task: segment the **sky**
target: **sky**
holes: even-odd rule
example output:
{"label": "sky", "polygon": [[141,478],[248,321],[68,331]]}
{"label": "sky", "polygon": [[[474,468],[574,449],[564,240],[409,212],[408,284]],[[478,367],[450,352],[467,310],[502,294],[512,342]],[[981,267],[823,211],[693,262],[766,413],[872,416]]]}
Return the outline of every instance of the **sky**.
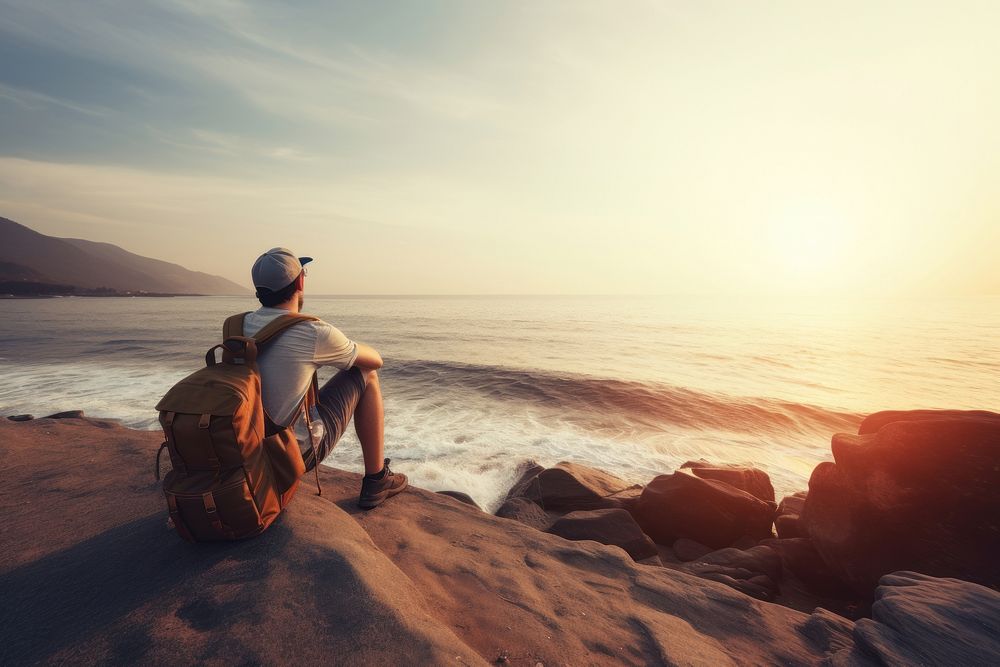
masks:
{"label": "sky", "polygon": [[1000,2],[951,2],[745,2],[240,2],[235,0],[82,2],[0,0],[0,214],[46,234],[102,241],[248,284],[255,256],[276,245],[313,257],[306,291],[334,294],[514,294],[895,295],[1000,293],[1000,71]]}

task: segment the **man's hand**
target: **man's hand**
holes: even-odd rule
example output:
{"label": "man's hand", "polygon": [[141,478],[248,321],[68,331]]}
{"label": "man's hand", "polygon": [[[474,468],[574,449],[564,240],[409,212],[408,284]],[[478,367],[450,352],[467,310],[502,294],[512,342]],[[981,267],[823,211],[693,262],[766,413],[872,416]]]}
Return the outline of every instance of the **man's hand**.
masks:
{"label": "man's hand", "polygon": [[382,367],[383,361],[379,353],[373,348],[362,343],[356,343],[357,347],[357,356],[354,362],[355,366],[365,369],[378,369]]}

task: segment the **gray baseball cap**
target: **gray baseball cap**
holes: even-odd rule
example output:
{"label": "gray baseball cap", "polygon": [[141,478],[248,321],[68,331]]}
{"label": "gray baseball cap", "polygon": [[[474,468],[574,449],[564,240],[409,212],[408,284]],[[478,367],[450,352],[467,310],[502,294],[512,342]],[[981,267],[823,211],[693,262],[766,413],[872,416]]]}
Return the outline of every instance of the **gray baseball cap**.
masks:
{"label": "gray baseball cap", "polygon": [[258,257],[252,268],[252,278],[255,288],[276,291],[281,290],[295,280],[302,271],[304,265],[312,261],[312,257],[297,257],[287,248],[277,247],[269,250]]}

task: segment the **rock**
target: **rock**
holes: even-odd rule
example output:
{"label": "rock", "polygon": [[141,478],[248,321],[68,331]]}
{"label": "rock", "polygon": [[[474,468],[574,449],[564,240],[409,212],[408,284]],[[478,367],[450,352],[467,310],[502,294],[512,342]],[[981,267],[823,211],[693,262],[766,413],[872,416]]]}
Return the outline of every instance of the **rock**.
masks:
{"label": "rock", "polygon": [[646,565],[660,567],[664,567],[665,564],[659,555],[658,555],[640,559],[635,561],[636,563]]}
{"label": "rock", "polygon": [[[166,526],[166,511],[160,484],[138,484],[161,439],[160,433],[105,428],[80,420],[36,422],[0,428],[0,460],[21,460],[27,475],[12,497],[29,501],[5,512],[4,521],[13,533],[0,532],[0,587],[2,591],[0,664],[197,664],[223,662],[237,664],[324,664],[334,655],[340,664],[486,664],[483,658],[440,619],[421,588],[379,549],[358,522],[325,496],[336,489],[324,483],[324,497],[303,490],[265,533],[249,540],[223,544],[189,544]],[[80,511],[80,497],[91,505],[84,516]],[[465,516],[487,516],[458,507]],[[39,521],[38,507],[46,507],[45,521]],[[439,503],[435,511],[447,511],[451,503]],[[352,477],[354,502],[359,476]],[[43,486],[33,479],[37,474],[47,481]],[[72,456],[84,446],[87,456]]]}
{"label": "rock", "polygon": [[525,461],[519,468],[519,472],[518,481],[514,483],[508,491],[506,499],[524,496],[530,486],[532,486],[537,475],[542,472],[545,468],[533,461]]}
{"label": "rock", "polygon": [[544,530],[550,526],[554,519],[540,507],[533,502],[524,498],[509,498],[496,511],[495,516],[514,520],[538,530]]}
{"label": "rock", "polygon": [[816,550],[811,540],[807,538],[767,539],[760,544],[773,550],[781,560],[782,570],[785,575],[791,574],[801,582],[805,589],[816,595],[825,596],[841,599],[850,599],[854,597],[854,591],[832,571]]}
{"label": "rock", "polygon": [[777,511],[777,515],[800,515],[804,506],[807,492],[797,492],[792,495],[784,497],[778,505]]}
{"label": "rock", "polygon": [[[744,535],[734,541],[730,546],[737,549],[742,550],[750,549],[758,545],[761,540],[760,534],[753,537],[746,535]],[[773,537],[773,533],[769,533],[764,539],[769,539]]]}
{"label": "rock", "polygon": [[645,487],[635,510],[636,519],[646,534],[659,544],[672,544],[677,538],[687,537],[713,548],[724,548],[745,535],[758,539],[770,537],[774,506],[718,480],[703,479],[678,472],[671,475],[660,475]]}
{"label": "rock", "polygon": [[609,509],[572,512],[557,520],[545,531],[572,540],[593,540],[603,544],[617,546],[625,550],[636,561],[659,555],[654,543],[642,531],[631,515],[625,509]]}
{"label": "rock", "polygon": [[700,563],[696,562],[685,565],[683,570],[700,578],[721,583],[754,598],[762,600],[772,600],[777,591],[777,584],[765,576],[755,574],[747,570],[738,568],[731,568],[714,564]]}
{"label": "rock", "polygon": [[773,599],[778,590],[778,583],[781,579],[782,569],[781,559],[778,553],[766,546],[758,546],[747,550],[729,548],[713,551],[683,566],[682,570],[703,578],[719,581],[756,598],[769,600]]}
{"label": "rock", "polygon": [[622,491],[613,494],[607,497],[607,500],[611,502],[616,506],[633,513],[643,489],[643,486],[636,484]]}
{"label": "rock", "polygon": [[463,492],[446,490],[444,491],[438,491],[439,494],[451,497],[461,502],[479,509],[481,509],[479,505],[467,494]]}
{"label": "rock", "polygon": [[540,469],[536,466],[528,470],[509,492],[508,497],[524,497],[534,502],[547,511],[566,512],[579,510],[600,509],[618,506],[620,503],[607,498],[628,488],[630,484],[614,476],[599,470],[582,465],[566,462],[562,462],[551,468]]}
{"label": "rock", "polygon": [[672,548],[674,553],[680,561],[686,562],[698,559],[713,551],[713,549],[695,541],[687,538],[680,538],[673,543]]}
{"label": "rock", "polygon": [[775,493],[768,475],[760,469],[751,467],[727,465],[714,465],[701,461],[688,461],[681,467],[690,469],[697,476],[704,479],[715,479],[729,484],[766,502],[775,502]]}
{"label": "rock", "polygon": [[778,537],[783,539],[804,537],[804,532],[800,524],[800,517],[797,515],[786,514],[777,516],[774,523]]}
{"label": "rock", "polygon": [[926,421],[978,419],[995,420],[1000,419],[1000,414],[994,412],[979,410],[962,411],[958,410],[912,410],[910,411],[881,411],[868,416],[860,424],[858,434],[863,435],[877,433],[883,426],[895,422],[906,421],[910,422],[917,421]]}
{"label": "rock", "polygon": [[85,416],[83,410],[70,410],[55,413],[44,417],[47,419],[58,419],[81,418]]}
{"label": "rock", "polygon": [[836,434],[831,442],[835,463],[823,463],[814,468],[800,521],[821,556],[834,573],[861,593],[870,593],[881,576],[897,570],[916,570],[937,576],[956,577],[993,586],[1000,584],[1000,426],[1000,415],[981,412],[972,413],[920,411],[913,413],[898,412],[874,414],[862,423],[862,435]]}
{"label": "rock", "polygon": [[802,514],[802,509],[805,505],[807,495],[803,490],[789,496],[785,496],[778,505],[778,510],[775,514],[774,521],[774,529],[780,538],[806,537],[805,530],[798,517]]}
{"label": "rock", "polygon": [[804,527],[800,525],[800,515],[805,502],[806,492],[798,492],[782,499],[777,508],[775,519],[775,529],[779,538],[792,538],[805,537]]}
{"label": "rock", "polygon": [[7,417],[8,420],[16,422],[22,422],[34,420],[36,418],[30,414],[19,414],[17,415],[12,415]]}
{"label": "rock", "polygon": [[763,575],[776,582],[781,579],[782,569],[781,557],[777,552],[768,546],[757,546],[747,550],[729,548],[713,551],[699,558],[696,562],[720,565],[736,568],[743,568],[756,574]]}
{"label": "rock", "polygon": [[1000,592],[979,585],[955,579],[937,578],[913,572],[901,571],[880,578],[871,619],[858,620],[853,629],[854,647],[842,649],[835,657],[834,664],[856,664],[866,659],[885,665],[1000,665]]}
{"label": "rock", "polygon": [[[371,513],[356,508],[361,475],[320,466],[323,497],[304,488],[264,535],[236,543],[191,545],[167,528],[161,485],[145,480],[162,435],[83,419],[16,424],[0,419],[0,461],[11,470],[0,493],[5,509],[0,539],[1,664],[324,664],[485,664],[504,654],[512,664],[764,664],[817,665],[852,647],[851,626],[757,600],[719,584],[662,568],[637,564],[620,549],[590,541],[574,542],[474,510],[414,486]],[[81,497],[86,501],[85,521],[81,521]]]}

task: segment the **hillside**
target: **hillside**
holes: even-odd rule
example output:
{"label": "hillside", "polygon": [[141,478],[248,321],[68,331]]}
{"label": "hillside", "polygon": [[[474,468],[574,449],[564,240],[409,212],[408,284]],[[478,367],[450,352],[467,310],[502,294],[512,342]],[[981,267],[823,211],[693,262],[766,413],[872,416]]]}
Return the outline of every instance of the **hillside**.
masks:
{"label": "hillside", "polygon": [[30,282],[34,284],[54,284],[86,290],[106,289],[121,292],[139,292],[183,294],[231,295],[244,294],[248,291],[239,285],[221,277],[189,270],[179,265],[134,254],[114,245],[78,239],[60,238],[44,235],[14,221],[0,217],[0,280],[12,282]]}

